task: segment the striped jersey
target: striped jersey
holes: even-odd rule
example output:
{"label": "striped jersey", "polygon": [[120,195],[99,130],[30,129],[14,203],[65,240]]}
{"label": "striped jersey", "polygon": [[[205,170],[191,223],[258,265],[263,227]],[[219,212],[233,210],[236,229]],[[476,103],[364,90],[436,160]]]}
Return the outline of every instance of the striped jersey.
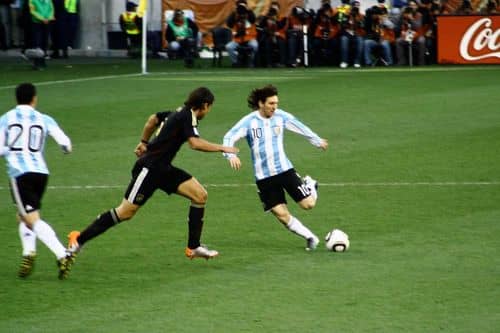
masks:
{"label": "striped jersey", "polygon": [[[223,143],[226,146],[233,146],[240,138],[246,138],[248,144],[250,148],[254,171],[256,180],[267,178],[284,172],[294,167],[284,152],[283,140],[284,136],[284,130],[286,129],[299,134],[307,138],[312,145],[319,147],[321,144],[321,138],[308,127],[301,122],[291,114],[278,108],[270,118],[263,118],[257,110],[244,117],[231,128],[224,136]],[[224,153],[225,158],[229,158],[235,154]]]}
{"label": "striped jersey", "polygon": [[29,105],[19,105],[0,117],[0,156],[4,156],[6,160],[9,177],[14,178],[29,172],[49,174],[48,169],[43,154],[47,135],[51,135],[64,151],[71,151],[71,141],[58,125],[54,119],[49,116],[39,112]]}

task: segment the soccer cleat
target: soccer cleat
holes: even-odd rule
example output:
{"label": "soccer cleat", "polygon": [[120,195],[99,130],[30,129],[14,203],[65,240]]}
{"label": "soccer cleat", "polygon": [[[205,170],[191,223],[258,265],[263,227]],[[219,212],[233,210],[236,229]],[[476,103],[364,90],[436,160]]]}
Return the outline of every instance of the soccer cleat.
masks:
{"label": "soccer cleat", "polygon": [[67,248],[68,252],[72,254],[72,256],[76,256],[76,253],[78,253],[80,249],[80,248],[79,244],[77,240],[80,235],[80,232],[78,231],[71,231],[68,235],[68,246]]}
{"label": "soccer cleat", "polygon": [[61,281],[67,278],[71,269],[71,268],[75,261],[76,256],[72,253],[68,253],[65,257],[58,260],[57,261],[57,265],[59,269],[59,273],[58,277]]}
{"label": "soccer cleat", "polygon": [[29,255],[23,256],[21,264],[18,273],[19,278],[24,278],[28,276],[32,273],[34,265],[36,254],[35,252],[31,252]]}
{"label": "soccer cleat", "polygon": [[192,260],[192,259],[197,258],[204,258],[207,260],[215,257],[219,255],[218,251],[214,250],[209,250],[206,246],[202,245],[201,245],[194,249],[190,249],[189,247],[186,247],[185,252],[186,257],[187,257]]}
{"label": "soccer cleat", "polygon": [[314,236],[312,237],[307,239],[306,251],[314,251],[317,247],[319,243],[320,242],[318,237]]}
{"label": "soccer cleat", "polygon": [[318,182],[310,177],[309,175],[306,175],[303,179],[304,184],[308,187],[311,193],[311,195],[316,201],[318,197],[318,190],[317,192],[318,186]]}
{"label": "soccer cleat", "polygon": [[340,67],[340,68],[344,69],[348,67],[348,64],[345,62],[341,62]]}

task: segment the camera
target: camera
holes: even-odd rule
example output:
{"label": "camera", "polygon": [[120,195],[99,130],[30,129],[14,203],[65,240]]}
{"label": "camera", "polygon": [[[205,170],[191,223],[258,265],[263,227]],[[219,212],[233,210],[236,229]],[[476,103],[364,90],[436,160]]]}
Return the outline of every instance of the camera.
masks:
{"label": "camera", "polygon": [[236,9],[236,13],[241,16],[248,14],[247,13],[247,7],[243,4],[241,3],[237,5]]}
{"label": "camera", "polygon": [[304,24],[306,23],[309,18],[309,14],[304,8],[300,7],[297,6],[292,9],[292,15],[298,18],[301,23]]}

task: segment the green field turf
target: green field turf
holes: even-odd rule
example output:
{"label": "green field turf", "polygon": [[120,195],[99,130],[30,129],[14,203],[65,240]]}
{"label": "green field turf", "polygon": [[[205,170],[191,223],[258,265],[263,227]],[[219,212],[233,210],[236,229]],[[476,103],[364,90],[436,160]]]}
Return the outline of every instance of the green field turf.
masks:
{"label": "green field turf", "polygon": [[213,90],[217,99],[211,112],[200,124],[201,136],[220,143],[225,132],[248,111],[245,100],[251,88],[273,82],[280,90],[280,107],[294,114],[331,143],[329,151],[321,152],[293,133],[286,134],[286,150],[299,173],[311,175],[320,181],[318,204],[313,211],[301,211],[297,204],[290,204],[291,211],[322,238],[330,229],[339,228],[350,234],[351,248],[346,254],[328,253],[322,242],[316,252],[304,252],[305,242],[279,225],[271,215],[263,213],[255,189],[248,148],[240,141],[243,170],[234,172],[220,155],[192,151],[185,145],[174,162],[197,177],[209,192],[203,241],[221,252],[219,257],[211,261],[185,259],[183,252],[187,235],[187,200],[158,192],[134,218],[88,243],[78,258],[68,280],[58,281],[54,256],[39,242],[35,272],[26,281],[16,277],[21,251],[3,160],[0,170],[0,332],[448,332],[500,332],[500,67],[444,67],[344,70],[321,68],[286,70],[246,70],[216,69],[203,62],[193,70],[184,70],[181,63],[153,62],[149,64],[150,75],[137,75],[139,64],[124,60],[100,60],[93,65],[83,58],[51,63],[48,69],[38,73],[12,59],[5,61],[0,80],[0,113],[14,106],[13,87],[24,80],[38,83],[39,109],[55,117],[74,143],[74,153],[65,157],[52,140],[45,150],[52,176],[41,213],[65,243],[68,231],[84,228],[96,215],[120,203],[135,158],[132,151],[139,140],[144,122],[151,113],[180,106],[189,91],[203,84]]}

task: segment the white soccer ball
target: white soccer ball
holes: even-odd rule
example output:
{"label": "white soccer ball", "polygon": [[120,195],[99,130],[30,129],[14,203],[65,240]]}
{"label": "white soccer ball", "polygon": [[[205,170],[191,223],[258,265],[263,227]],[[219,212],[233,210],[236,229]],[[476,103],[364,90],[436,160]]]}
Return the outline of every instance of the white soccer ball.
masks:
{"label": "white soccer ball", "polygon": [[338,229],[333,229],[332,231],[328,233],[325,237],[325,245],[328,250],[335,252],[344,252],[348,250],[350,245],[349,239],[347,234],[344,232]]}

